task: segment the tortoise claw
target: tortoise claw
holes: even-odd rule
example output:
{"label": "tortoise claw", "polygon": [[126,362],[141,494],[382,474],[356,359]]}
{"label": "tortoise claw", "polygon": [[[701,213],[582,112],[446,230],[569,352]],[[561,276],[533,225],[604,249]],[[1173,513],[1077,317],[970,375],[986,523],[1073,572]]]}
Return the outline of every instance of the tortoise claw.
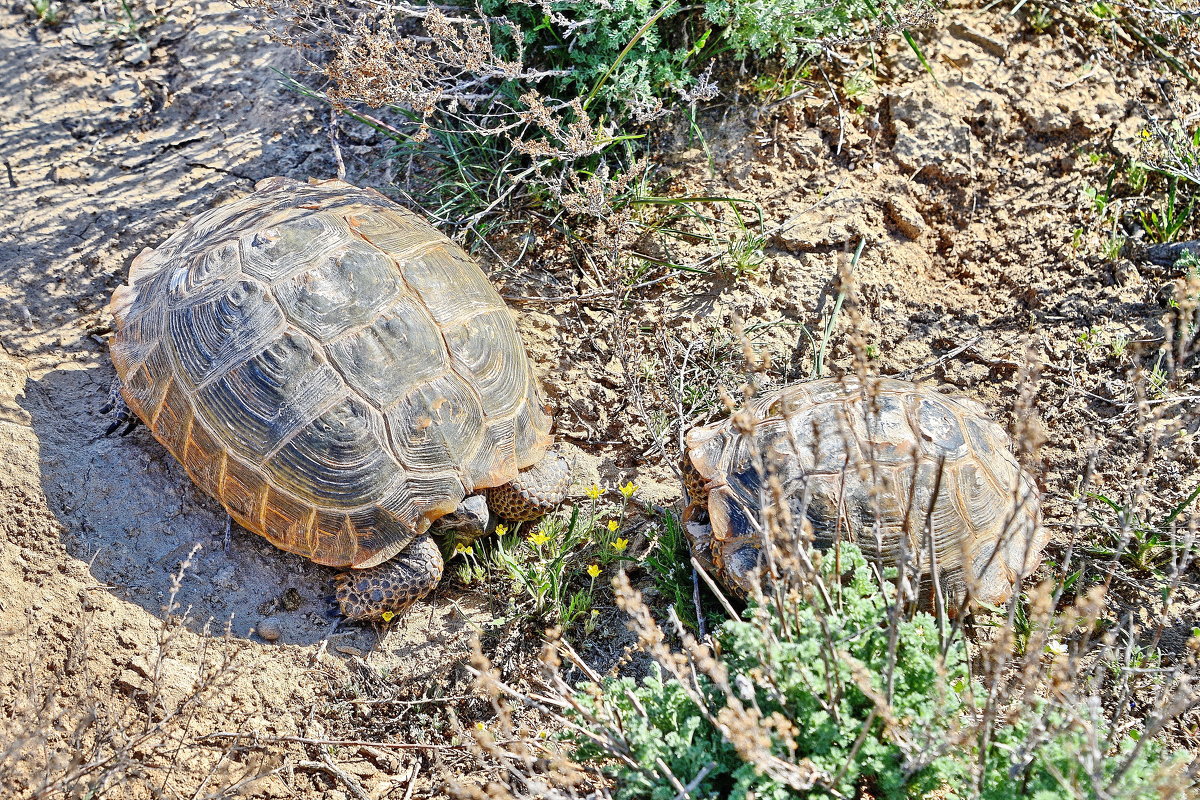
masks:
{"label": "tortoise claw", "polygon": [[120,391],[120,379],[114,379],[111,385],[106,403],[99,409],[102,415],[111,416],[112,420],[105,430],[103,436],[110,437],[120,429],[119,436],[123,437],[129,434],[138,424],[140,420],[132,412],[126,403]]}

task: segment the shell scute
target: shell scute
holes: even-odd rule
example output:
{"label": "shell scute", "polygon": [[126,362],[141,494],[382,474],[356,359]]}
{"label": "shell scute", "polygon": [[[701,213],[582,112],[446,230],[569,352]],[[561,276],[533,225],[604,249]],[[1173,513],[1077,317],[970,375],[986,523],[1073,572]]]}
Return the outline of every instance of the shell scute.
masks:
{"label": "shell scute", "polygon": [[[444,326],[466,321],[481,313],[504,308],[502,300],[475,263],[457,249],[435,243],[418,254],[399,261],[405,280],[418,294],[437,323]],[[511,326],[511,318],[507,324]]]}
{"label": "shell scute", "polygon": [[192,480],[202,489],[213,496],[219,491],[222,474],[224,470],[226,453],[223,444],[207,430],[205,426],[193,420],[189,437],[185,443],[180,459]]}
{"label": "shell scute", "polygon": [[513,418],[488,421],[474,438],[476,443],[473,453],[465,457],[462,468],[465,478],[468,483],[479,488],[488,488],[501,485],[508,482],[522,466],[516,450],[516,424]]}
{"label": "shell scute", "polygon": [[282,313],[262,284],[246,278],[224,285],[219,292],[212,292],[187,305],[173,310],[167,322],[166,339],[174,351],[178,374],[195,388],[228,370],[260,350],[287,326]]}
{"label": "shell scute", "polygon": [[958,459],[967,454],[966,440],[955,414],[945,405],[927,397],[920,397],[917,401],[917,411],[916,415],[919,432],[932,447],[934,456],[950,459]]}
{"label": "shell scute", "polygon": [[231,456],[227,456],[218,497],[226,509],[238,524],[250,530],[258,530],[261,511],[268,487],[265,477],[260,470]]}
{"label": "shell scute", "polygon": [[450,352],[455,371],[475,387],[481,399],[485,415],[492,417],[513,415],[526,400],[524,388],[531,383],[526,358],[497,357],[497,354],[521,353],[520,341],[511,325],[503,324],[509,321],[507,309],[496,309],[476,316],[466,322],[448,326],[444,330],[445,340]]}
{"label": "shell scute", "polygon": [[348,228],[336,218],[328,215],[303,214],[267,227],[254,228],[237,240],[241,251],[242,267],[246,273],[268,283],[275,283],[296,273],[305,271],[313,264],[326,260],[345,243],[348,237]]}
{"label": "shell scute", "polygon": [[291,323],[324,344],[347,331],[371,324],[383,307],[394,301],[405,292],[395,265],[386,255],[360,241],[349,240],[307,269],[275,282],[274,295]]}
{"label": "shell scute", "polygon": [[450,364],[442,336],[423,305],[410,296],[395,301],[368,325],[328,344],[327,348],[331,360],[347,383],[362,395],[370,398],[381,407],[389,407],[413,391],[413,387],[421,385],[449,372]]}
{"label": "shell scute", "polygon": [[273,453],[264,465],[274,481],[284,488],[329,508],[354,508],[362,505],[365,498],[380,497],[403,472],[380,443],[386,435],[383,419],[379,412],[354,398],[346,397],[305,425]]}
{"label": "shell scute", "polygon": [[263,536],[282,549],[294,552],[304,552],[311,547],[315,525],[315,513],[311,506],[287,492],[268,486],[262,507],[261,527]]}
{"label": "shell scute", "polygon": [[293,330],[286,332],[252,357],[241,359],[223,374],[200,388],[196,395],[198,409],[211,429],[218,432],[232,450],[251,463],[261,464],[279,444],[313,421],[332,399],[344,394],[344,385],[339,375],[324,359],[319,349],[309,337]]}
{"label": "shell scute", "polygon": [[460,467],[467,485],[473,485],[467,476],[467,460],[479,438],[485,421],[483,409],[476,394],[456,374],[448,373],[418,385],[403,399],[388,409],[386,414],[393,437],[404,461],[415,472],[443,471],[448,464]]}

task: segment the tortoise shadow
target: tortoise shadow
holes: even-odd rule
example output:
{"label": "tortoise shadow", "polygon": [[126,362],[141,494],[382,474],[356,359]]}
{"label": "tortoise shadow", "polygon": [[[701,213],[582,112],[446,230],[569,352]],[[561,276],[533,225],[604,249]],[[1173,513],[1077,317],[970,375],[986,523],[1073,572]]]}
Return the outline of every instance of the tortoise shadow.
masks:
{"label": "tortoise shadow", "polygon": [[[330,638],[339,618],[332,601],[334,571],[278,549],[264,539],[234,525],[225,545],[226,514],[219,504],[196,487],[179,464],[141,425],[125,436],[104,436],[108,421],[99,411],[106,401],[113,370],[100,361],[89,367],[59,369],[27,381],[18,402],[29,416],[39,443],[40,481],[48,504],[62,525],[61,539],[70,555],[87,564],[92,575],[116,597],[136,605],[161,620],[173,615],[198,633],[223,634],[227,628],[233,637],[261,641],[254,630],[265,616],[277,619],[284,644],[315,645]],[[444,638],[462,633],[468,623],[457,613],[440,613],[435,625],[416,609],[412,621],[400,623],[404,659],[422,664],[422,651],[427,650],[433,663],[444,657]],[[343,624],[330,643],[348,653],[368,651],[383,643],[376,628]],[[428,636],[405,635],[413,625],[427,628]],[[437,606],[454,606],[449,597]]]}

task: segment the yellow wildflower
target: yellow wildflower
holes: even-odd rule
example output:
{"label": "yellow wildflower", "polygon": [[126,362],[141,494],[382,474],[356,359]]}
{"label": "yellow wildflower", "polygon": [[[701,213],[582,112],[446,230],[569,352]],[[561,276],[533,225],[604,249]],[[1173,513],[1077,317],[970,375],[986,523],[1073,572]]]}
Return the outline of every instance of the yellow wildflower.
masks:
{"label": "yellow wildflower", "polygon": [[623,552],[627,548],[628,544],[628,540],[624,538],[618,538],[612,545],[614,549],[618,552]]}
{"label": "yellow wildflower", "polygon": [[473,555],[473,546],[460,542],[455,544],[454,552],[456,555],[460,554]]}
{"label": "yellow wildflower", "polygon": [[631,498],[638,488],[631,480],[618,488],[620,492],[626,499]]}
{"label": "yellow wildflower", "polygon": [[585,493],[588,498],[595,500],[599,498],[603,492],[603,489],[598,485],[593,484],[593,485],[586,489]]}
{"label": "yellow wildflower", "polygon": [[551,540],[551,536],[539,530],[539,531],[529,536],[528,541],[534,545],[539,547]]}
{"label": "yellow wildflower", "polygon": [[587,573],[594,579],[598,577],[600,573],[600,567],[596,564],[592,564],[587,567]]}
{"label": "yellow wildflower", "polygon": [[618,530],[619,526],[618,521],[614,520],[609,520],[607,524],[607,528],[610,532],[614,532]]}
{"label": "yellow wildflower", "polygon": [[503,536],[507,534],[508,530],[507,526],[503,524],[498,524],[495,529],[496,536]]}
{"label": "yellow wildflower", "polygon": [[385,623],[389,622],[396,616],[394,612],[386,611],[381,614],[382,619]]}

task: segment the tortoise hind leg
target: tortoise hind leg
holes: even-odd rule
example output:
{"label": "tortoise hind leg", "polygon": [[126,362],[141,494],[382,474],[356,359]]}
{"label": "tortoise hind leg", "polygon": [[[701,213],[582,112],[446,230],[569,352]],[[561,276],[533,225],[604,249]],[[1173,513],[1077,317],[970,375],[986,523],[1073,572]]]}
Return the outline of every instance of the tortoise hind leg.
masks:
{"label": "tortoise hind leg", "polygon": [[487,490],[487,497],[490,509],[500,517],[514,522],[532,520],[554,510],[564,501],[570,482],[569,468],[565,460],[556,452],[550,451],[537,463],[519,472],[517,477],[509,483]]}
{"label": "tortoise hind leg", "polygon": [[350,621],[389,619],[394,615],[401,614],[436,587],[443,573],[443,560],[437,545],[429,535],[425,534],[414,540],[406,549],[390,560],[374,567],[349,570],[338,575],[336,579],[336,598],[344,617]]}
{"label": "tortoise hind leg", "polygon": [[103,436],[110,436],[123,426],[119,436],[124,436],[131,432],[140,420],[127,405],[121,392],[120,378],[114,378],[110,385],[109,394],[105,405],[101,407],[100,414],[109,416],[111,420]]}

